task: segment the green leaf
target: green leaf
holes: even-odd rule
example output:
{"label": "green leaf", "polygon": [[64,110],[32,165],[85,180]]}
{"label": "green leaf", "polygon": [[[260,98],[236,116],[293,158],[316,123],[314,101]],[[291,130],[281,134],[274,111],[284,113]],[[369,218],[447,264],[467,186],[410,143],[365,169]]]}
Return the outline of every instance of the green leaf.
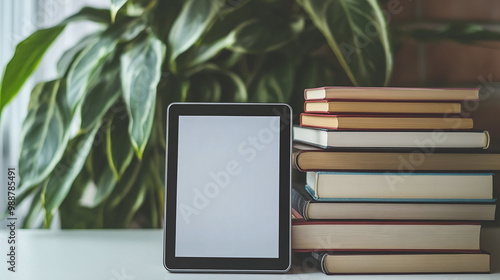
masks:
{"label": "green leaf", "polygon": [[[43,186],[39,186],[38,189],[32,199],[30,207],[24,219],[22,224],[22,228],[32,228],[34,227],[34,223],[42,213],[41,193],[42,193]],[[42,184],[44,185],[48,182],[46,181]]]}
{"label": "green leaf", "polygon": [[44,217],[44,223],[46,228],[50,227],[53,216],[67,195],[75,179],[81,171],[92,147],[93,142],[99,127],[97,124],[92,130],[78,136],[69,143],[64,155],[53,171],[47,183],[44,187],[41,195],[42,205],[45,214]]}
{"label": "green leaf", "polygon": [[148,184],[150,184],[149,180],[143,177],[134,187],[124,200],[118,209],[120,214],[125,217],[124,225],[129,225],[133,218],[135,214],[143,204],[148,188]]}
{"label": "green leaf", "polygon": [[118,12],[125,4],[128,1],[126,0],[111,0],[111,6],[110,10],[111,14],[111,18],[112,22],[115,22],[115,19]]}
{"label": "green leaf", "polygon": [[169,34],[168,39],[168,44],[170,56],[170,67],[173,72],[176,72],[176,68],[175,61],[178,56],[190,48],[201,36],[204,32],[213,22],[219,10],[223,5],[223,1],[219,0],[213,1],[186,0],[184,3],[183,9],[175,21]]}
{"label": "green leaf", "polygon": [[132,0],[130,1],[126,1],[124,9],[124,13],[126,16],[133,17],[139,17],[143,15],[147,12],[149,17],[151,16],[150,11],[150,9],[154,7],[156,10],[158,7],[158,2],[156,1],[140,0]]}
{"label": "green leaf", "polygon": [[109,197],[105,204],[105,224],[113,228],[128,227],[133,217],[144,201],[146,192],[149,187],[150,181],[150,175],[146,163],[150,162],[148,158],[148,161],[138,162],[135,164],[131,164],[122,178],[117,184],[115,188]]}
{"label": "green leaf", "polygon": [[85,167],[84,167],[73,183],[71,188],[66,197],[59,208],[59,212],[62,229],[78,229],[101,228],[103,226],[98,224],[100,220],[99,213],[100,208],[89,208],[81,204],[82,198],[87,187],[89,186],[90,180],[89,174]]}
{"label": "green leaf", "polygon": [[222,80],[223,93],[230,94],[228,98],[223,95],[222,99],[225,101],[238,102],[248,102],[248,94],[246,86],[242,79],[236,73],[226,70],[221,70],[219,72],[222,76],[221,80]]}
{"label": "green leaf", "polygon": [[[331,64],[322,57],[306,57],[297,69],[295,76],[294,83],[294,88],[299,89],[303,89],[316,87],[318,85],[322,85],[335,84],[334,73],[331,67]],[[302,96],[304,92],[298,92],[301,96],[300,100],[297,101],[303,108],[304,102]]]}
{"label": "green leaf", "polygon": [[209,60],[216,56],[222,50],[229,47],[234,44],[236,39],[234,33],[230,33],[225,37],[213,43],[205,45],[202,45],[193,50],[193,53],[190,54],[190,59],[185,63],[187,68],[195,66],[204,63]]}
{"label": "green leaf", "polygon": [[86,164],[86,168],[89,172],[93,182],[95,185],[97,179],[101,176],[105,169],[106,165],[108,165],[106,154],[105,135],[106,128],[106,124],[107,120],[103,118],[103,124],[101,124],[101,129],[100,127],[99,132],[94,140],[94,146],[91,151],[87,160]]}
{"label": "green leaf", "polygon": [[[217,78],[221,86],[221,101],[238,102],[246,102],[248,99],[248,95],[247,88],[245,84],[239,75],[231,71],[223,69],[214,64],[205,64],[198,68],[192,75],[197,75],[201,74],[210,73],[214,74]],[[188,89],[189,94],[189,88],[194,86],[196,88],[193,84],[197,82],[193,79],[192,83],[187,83],[183,84],[183,90]],[[182,102],[186,101],[186,99],[181,99]],[[216,85],[211,85],[215,89]]]}
{"label": "green leaf", "polygon": [[27,79],[33,72],[36,68],[47,50],[54,41],[64,29],[69,22],[79,20],[90,20],[103,23],[109,22],[109,15],[107,21],[101,14],[106,10],[84,7],[77,13],[69,17],[56,26],[36,31],[31,35],[17,45],[14,55],[7,65],[4,71],[0,88],[0,116],[3,109],[21,89]]}
{"label": "green leaf", "polygon": [[80,40],[77,44],[65,51],[64,53],[58,61],[57,64],[57,71],[60,75],[64,75],[73,61],[77,55],[79,53],[92,41],[96,39],[96,35],[95,34],[91,34],[87,36],[86,36]]}
{"label": "green leaf", "polygon": [[[229,49],[240,52],[251,53],[260,53],[269,52],[280,48],[293,40],[296,33],[292,25],[287,25],[267,20],[253,19],[242,23],[233,31],[235,39],[233,44],[229,46]],[[299,27],[297,31],[301,30]]]}
{"label": "green leaf", "polygon": [[[117,63],[116,68],[118,69],[105,71],[105,73],[95,84],[91,85],[82,103],[81,114],[81,129],[86,130],[93,126],[103,118],[106,113],[118,99],[122,93],[119,69],[119,63]],[[118,113],[122,112],[121,116],[126,113],[126,108],[123,106],[119,107],[117,106],[112,109],[114,113]]]}
{"label": "green leaf", "polygon": [[176,96],[178,94],[179,94],[179,98],[171,102],[173,102],[177,100],[183,102],[185,102],[187,98],[187,93],[190,86],[190,83],[187,81],[181,81],[179,86],[180,86],[178,91],[174,92]]}
{"label": "green leaf", "polygon": [[159,191],[163,192],[165,187],[165,155],[164,153],[160,154],[159,153],[155,153],[149,163],[150,176],[152,179],[152,183],[154,188],[158,191]]}
{"label": "green leaf", "polygon": [[165,51],[165,47],[161,41],[152,34],[145,38],[145,39],[133,45],[122,54],[121,59],[121,76],[123,96],[129,115],[129,135],[133,146],[139,159],[141,159],[150,134],[154,115],[156,98],[156,89],[161,77],[161,67],[164,57]]}
{"label": "green leaf", "polygon": [[109,197],[110,194],[113,190],[115,186],[117,181],[116,180],[113,172],[107,163],[104,168],[105,168],[104,172],[101,175],[96,184],[97,191],[93,201],[89,206],[91,207],[95,207],[102,203],[105,199]]}
{"label": "green leaf", "polygon": [[165,194],[165,158],[164,153],[160,155],[157,152],[154,156],[154,160],[150,160],[150,168],[152,175],[152,181],[153,187],[157,192],[156,197],[159,207],[160,217],[163,217],[164,213],[163,209]]}
{"label": "green leaf", "polygon": [[[269,18],[276,17],[276,14],[272,4],[266,1],[255,1],[245,0],[241,1],[237,0],[238,3],[234,3],[236,1],[226,1],[224,6],[234,6],[236,5],[236,9],[221,9],[221,12],[218,12],[218,20],[216,20],[202,36],[202,43],[205,44],[210,45],[214,42],[219,40],[225,37],[233,31],[239,25],[243,22],[246,22],[251,19],[258,18]],[[279,9],[283,10],[281,6]]]}
{"label": "green leaf", "polygon": [[155,33],[165,44],[168,40],[168,35],[174,22],[179,14],[181,10],[184,3],[183,1],[157,1],[156,6],[152,11],[151,18],[151,25]]}
{"label": "green leaf", "polygon": [[376,0],[326,0],[322,1],[306,0],[298,0],[310,17],[318,29],[322,32],[331,48],[353,84],[359,86],[369,86],[386,85],[389,81],[392,70],[392,56],[387,31],[387,24],[380,8]]}
{"label": "green leaf", "polygon": [[[16,204],[19,205],[26,199],[36,191],[39,189],[39,185],[28,188],[26,188],[22,187],[17,189],[16,192]],[[40,183],[43,184],[43,183],[44,182]]]}
{"label": "green leaf", "polygon": [[113,25],[81,52],[72,64],[67,76],[68,91],[67,95],[68,103],[73,112],[82,99],[89,86],[91,85],[90,80],[93,74],[96,74],[96,70],[103,64],[102,62],[114,51],[118,43],[134,39],[138,34],[144,30],[145,26],[145,21],[141,18],[132,20],[126,24]]}
{"label": "green leaf", "polygon": [[50,46],[63,30],[65,26],[56,26],[50,28],[38,30],[17,45],[14,55],[5,68],[0,90],[0,113],[8,102],[17,94],[27,79],[37,67],[43,55]]}
{"label": "green leaf", "polygon": [[150,188],[148,191],[148,195],[149,203],[151,207],[151,227],[154,228],[158,228],[158,208],[156,202],[156,197],[157,193],[155,189],[154,188]]}
{"label": "green leaf", "polygon": [[20,188],[29,188],[39,183],[48,176],[62,156],[68,141],[68,127],[70,123],[70,113],[64,99],[64,86],[60,85],[60,80],[37,84],[32,93],[28,110],[28,114],[23,124],[21,150],[19,161],[19,171],[21,179]]}
{"label": "green leaf", "polygon": [[129,194],[141,172],[141,164],[138,163],[134,164],[130,164],[125,173],[121,178],[110,197],[110,202],[109,204],[110,208],[114,208],[118,206],[125,198]]}
{"label": "green leaf", "polygon": [[[174,75],[167,75],[161,81],[162,85],[158,87],[158,91],[157,98],[159,97],[161,103],[158,106],[163,109],[166,114],[166,109],[169,105],[169,104],[173,102],[186,101],[187,93],[189,86],[189,81]],[[167,121],[164,117],[162,121]]]}
{"label": "green leaf", "polygon": [[283,56],[278,56],[268,59],[265,64],[262,71],[256,80],[256,85],[254,91],[253,98],[255,102],[288,102],[291,96],[294,78],[294,66],[292,58],[289,57]]}
{"label": "green leaf", "polygon": [[67,100],[71,110],[75,110],[77,105],[81,101],[88,86],[88,82],[91,75],[103,58],[110,54],[114,49],[118,42],[116,37],[108,34],[104,34],[93,42],[80,53],[71,67],[68,73],[67,82],[68,89],[67,96]]}
{"label": "green leaf", "polygon": [[119,180],[133,158],[134,150],[129,140],[128,133],[129,120],[126,114],[122,116],[114,115],[108,123],[106,134],[106,152],[110,168],[116,180]]}
{"label": "green leaf", "polygon": [[92,21],[98,23],[110,24],[110,13],[108,9],[102,9],[91,7],[83,7],[81,10],[66,19],[61,22],[61,24],[66,24],[73,21],[86,20]]}
{"label": "green leaf", "polygon": [[[278,24],[269,20],[252,19],[242,23],[229,33],[223,37],[212,42],[210,40],[206,43],[202,41],[200,46],[194,49],[189,55],[188,61],[184,63],[187,68],[201,64],[211,59],[224,49],[230,49],[234,51],[246,53],[256,53],[269,52],[278,49],[292,41],[296,35],[304,29],[304,21],[302,17],[290,23],[284,24]],[[210,37],[221,34],[211,35],[215,32],[209,32]]]}
{"label": "green leaf", "polygon": [[158,158],[155,153],[155,157],[150,159],[147,170],[149,186],[148,193],[148,198],[147,202],[150,206],[151,226],[153,228],[158,228],[159,224],[159,216],[161,217],[162,210],[161,209],[163,204],[159,197],[164,195],[163,191],[164,187],[164,183],[161,182],[160,173],[164,173],[164,169],[158,173],[160,164]]}

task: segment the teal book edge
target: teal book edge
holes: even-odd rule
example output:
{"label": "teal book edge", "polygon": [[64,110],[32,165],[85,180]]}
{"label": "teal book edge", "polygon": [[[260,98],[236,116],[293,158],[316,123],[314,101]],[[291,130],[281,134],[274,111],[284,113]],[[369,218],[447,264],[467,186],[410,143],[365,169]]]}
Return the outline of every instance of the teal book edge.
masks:
{"label": "teal book edge", "polygon": [[398,202],[433,203],[495,203],[497,199],[496,198],[490,199],[432,199],[424,198],[426,199],[416,198],[321,198],[317,197],[314,190],[310,186],[306,184],[305,187],[306,190],[311,196],[315,201],[324,202]]}

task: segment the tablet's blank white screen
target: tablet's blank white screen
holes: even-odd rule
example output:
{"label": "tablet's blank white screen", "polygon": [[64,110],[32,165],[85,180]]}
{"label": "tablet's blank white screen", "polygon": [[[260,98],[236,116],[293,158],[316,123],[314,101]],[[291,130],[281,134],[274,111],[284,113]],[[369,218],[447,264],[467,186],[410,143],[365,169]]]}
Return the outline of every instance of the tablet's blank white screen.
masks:
{"label": "tablet's blank white screen", "polygon": [[279,117],[257,116],[179,116],[178,161],[176,231],[175,257],[229,257],[252,258],[278,258],[279,251]]}

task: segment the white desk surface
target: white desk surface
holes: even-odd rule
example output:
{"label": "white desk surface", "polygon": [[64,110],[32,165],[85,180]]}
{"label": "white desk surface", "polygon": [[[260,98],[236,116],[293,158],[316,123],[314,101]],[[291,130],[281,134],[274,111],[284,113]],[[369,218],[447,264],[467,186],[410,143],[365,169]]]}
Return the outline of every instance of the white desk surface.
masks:
{"label": "white desk surface", "polygon": [[320,272],[291,274],[188,274],[170,273],[163,268],[162,261],[162,230],[75,230],[57,231],[35,230],[18,230],[17,235],[18,250],[17,255],[17,272],[13,273],[8,271],[6,261],[7,248],[6,231],[0,231],[0,252],[1,256],[0,279],[5,280],[15,279],[32,280],[42,280],[46,279],[55,280],[73,280],[84,279],[97,280],[101,279],[110,280],[125,280],[184,279],[223,279],[271,279],[294,280],[335,279],[430,279],[491,279],[500,280],[500,228],[483,228],[482,245],[483,249],[487,250],[492,254],[491,259],[493,274],[475,274],[409,275],[327,276]]}

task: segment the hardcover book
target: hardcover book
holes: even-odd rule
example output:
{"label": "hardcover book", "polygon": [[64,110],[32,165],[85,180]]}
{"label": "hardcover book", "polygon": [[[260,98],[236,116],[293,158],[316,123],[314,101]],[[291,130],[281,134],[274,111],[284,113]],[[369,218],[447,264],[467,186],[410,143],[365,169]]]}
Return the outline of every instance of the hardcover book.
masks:
{"label": "hardcover book", "polygon": [[307,114],[303,113],[300,117],[300,125],[305,126],[338,130],[431,130],[435,129],[452,130],[473,129],[473,121],[471,118],[445,117],[416,117],[404,115],[405,116],[395,116],[383,115],[377,116],[355,115],[336,115],[314,114]]}
{"label": "hardcover book", "polygon": [[488,131],[352,131],[332,130],[308,127],[293,126],[293,140],[299,142],[324,148],[332,148],[337,147],[342,148],[346,147],[359,148],[417,148],[430,145],[435,148],[488,148],[490,139]]}
{"label": "hardcover book", "polygon": [[395,222],[379,221],[375,222],[363,221],[358,222],[352,221],[307,221],[295,218],[292,222],[292,249],[299,251],[372,251],[382,250],[403,251],[452,251],[456,250],[479,251],[480,225],[476,223],[452,222]]}
{"label": "hardcover book", "polygon": [[438,220],[485,221],[493,221],[495,217],[495,212],[496,208],[495,199],[482,201],[482,204],[477,201],[463,200],[460,204],[457,201],[441,200],[404,201],[395,199],[373,199],[369,201],[362,201],[354,199],[346,199],[334,201],[319,201],[312,198],[304,189],[295,185],[292,189],[292,207],[297,218],[301,217],[306,220],[320,220],[324,219],[347,220]]}
{"label": "hardcover book", "polygon": [[344,151],[321,149],[309,146],[295,144],[292,158],[294,167],[301,171],[350,171],[354,170],[358,171],[369,170],[406,172],[423,171],[491,171],[500,170],[500,154],[486,153],[466,153],[446,152],[430,152],[418,150],[406,152],[398,152],[386,151],[380,152],[366,151]]}
{"label": "hardcover book", "polygon": [[321,87],[317,88],[307,89],[303,92],[306,100],[330,99],[355,100],[396,100],[400,101],[404,100],[423,101],[452,101],[475,100],[479,99],[479,88],[408,88],[386,87]]}
{"label": "hardcover book", "polygon": [[461,111],[461,104],[457,102],[455,103],[433,102],[380,102],[374,101],[370,102],[366,101],[338,101],[320,100],[318,101],[306,101],[304,105],[304,111],[308,113],[346,113],[360,113],[395,114],[459,114]]}
{"label": "hardcover book", "polygon": [[351,253],[347,252],[333,253],[320,253],[312,252],[312,256],[319,262],[319,266],[322,272],[326,274],[379,274],[424,273],[486,273],[490,272],[490,255],[486,253],[432,253],[434,254],[424,253],[411,254],[405,253]]}
{"label": "hardcover book", "polygon": [[431,173],[413,172],[409,173],[397,172],[307,172],[306,178],[306,182],[313,192],[315,198],[402,198],[415,199],[419,198],[424,199],[493,199],[493,173]]}

